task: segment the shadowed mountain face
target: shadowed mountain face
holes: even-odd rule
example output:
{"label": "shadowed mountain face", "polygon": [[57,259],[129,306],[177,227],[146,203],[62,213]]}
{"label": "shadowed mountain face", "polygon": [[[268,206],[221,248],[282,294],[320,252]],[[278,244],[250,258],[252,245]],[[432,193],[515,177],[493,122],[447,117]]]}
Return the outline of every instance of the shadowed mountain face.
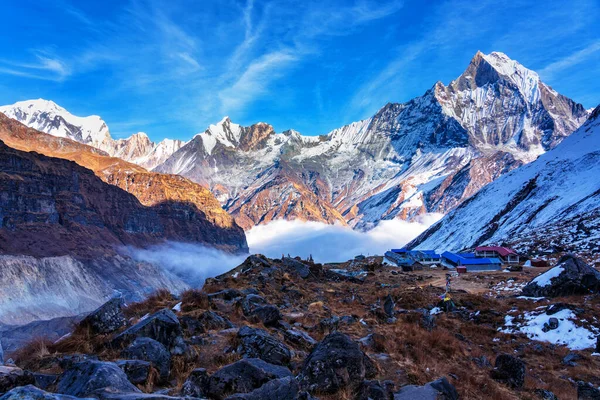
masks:
{"label": "shadowed mountain face", "polygon": [[[3,160],[3,169],[11,169],[15,181],[29,179],[31,196],[35,199],[35,193],[49,193],[51,198],[46,201],[53,206],[49,210],[44,203],[28,203],[24,197],[11,206],[31,214],[40,212],[39,220],[46,224],[35,229],[49,232],[39,235],[39,240],[47,241],[47,248],[37,250],[40,256],[70,254],[74,251],[84,254],[92,250],[85,239],[78,241],[78,235],[74,235],[72,240],[55,240],[65,226],[70,223],[78,223],[77,230],[104,237],[103,241],[92,244],[94,249],[101,247],[110,248],[119,243],[144,245],[164,240],[176,240],[202,244],[235,253],[248,251],[244,233],[207,189],[182,177],[149,172],[141,167],[108,156],[101,151],[65,138],[59,138],[36,131],[0,114],[0,139],[15,149],[40,152],[47,155],[75,161],[75,163],[18,152],[3,146],[3,152],[12,157],[19,166],[6,164],[8,160]],[[46,186],[50,172],[54,178],[52,184],[60,186],[50,191]],[[14,217],[16,221],[28,222],[33,216]],[[30,227],[23,226],[25,236],[36,232],[26,232]],[[15,249],[11,252],[19,254],[31,254]],[[65,190],[73,195],[60,196]],[[64,235],[71,237],[70,227]],[[77,176],[77,186],[73,181],[72,176]],[[27,247],[15,242],[15,246]]]}

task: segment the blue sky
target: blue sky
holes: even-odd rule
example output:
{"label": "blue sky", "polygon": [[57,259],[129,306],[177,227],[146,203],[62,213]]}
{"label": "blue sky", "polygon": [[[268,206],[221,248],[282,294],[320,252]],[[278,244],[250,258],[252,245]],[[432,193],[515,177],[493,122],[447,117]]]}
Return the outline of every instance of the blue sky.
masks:
{"label": "blue sky", "polygon": [[600,0],[558,1],[403,1],[260,1],[256,0],[142,1],[7,0],[3,3],[0,30],[0,105],[37,97],[53,100],[77,115],[99,114],[107,121],[113,137],[124,137],[138,131],[146,131],[154,141],[165,137],[187,139],[228,114],[234,122],[246,125],[260,121],[272,123],[277,131],[293,128],[305,134],[322,134],[347,123],[370,116],[387,102],[402,102],[422,94],[438,80],[447,84],[464,70],[476,51],[501,51],[541,74],[542,79],[557,90],[590,108],[600,103]]}

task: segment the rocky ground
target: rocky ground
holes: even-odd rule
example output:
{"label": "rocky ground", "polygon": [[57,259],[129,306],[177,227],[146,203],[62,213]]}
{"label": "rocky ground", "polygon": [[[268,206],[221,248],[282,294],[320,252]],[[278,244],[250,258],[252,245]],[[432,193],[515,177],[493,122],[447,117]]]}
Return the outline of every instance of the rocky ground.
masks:
{"label": "rocky ground", "polygon": [[70,399],[74,398],[141,399],[196,398],[240,400],[261,399],[595,399],[600,397],[600,359],[597,341],[600,324],[600,273],[578,260],[565,257],[554,269],[526,268],[520,272],[483,272],[451,276],[451,295],[454,307],[440,307],[440,295],[444,295],[447,270],[433,269],[405,273],[382,265],[378,258],[325,266],[291,258],[275,260],[253,255],[236,269],[207,281],[202,290],[186,291],[178,298],[162,290],[143,302],[124,305],[118,298],[110,301],[77,325],[73,333],[54,343],[40,339],[11,354],[5,354],[6,366],[0,368],[0,393],[7,392],[1,399]]}

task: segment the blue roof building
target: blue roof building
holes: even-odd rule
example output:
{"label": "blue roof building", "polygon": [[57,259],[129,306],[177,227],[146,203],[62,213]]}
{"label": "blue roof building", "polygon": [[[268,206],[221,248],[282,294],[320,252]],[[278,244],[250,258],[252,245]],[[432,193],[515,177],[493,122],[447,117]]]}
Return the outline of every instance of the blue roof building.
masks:
{"label": "blue roof building", "polygon": [[441,254],[442,260],[442,264],[448,267],[455,268],[459,266],[463,266],[467,268],[467,271],[496,271],[501,269],[502,263],[500,259],[496,258],[478,258],[472,253],[453,253],[447,251]]}

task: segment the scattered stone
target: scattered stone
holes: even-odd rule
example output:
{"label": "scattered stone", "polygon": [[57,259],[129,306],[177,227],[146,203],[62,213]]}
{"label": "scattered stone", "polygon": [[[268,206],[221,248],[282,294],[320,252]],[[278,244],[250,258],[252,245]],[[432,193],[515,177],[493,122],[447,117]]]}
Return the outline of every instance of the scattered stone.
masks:
{"label": "scattered stone", "polygon": [[592,385],[583,381],[579,381],[577,384],[577,400],[600,400],[600,390],[596,388]]}
{"label": "scattered stone", "polygon": [[293,377],[288,377],[272,380],[266,383],[259,388],[249,393],[239,394],[235,394],[226,398],[226,400],[293,400],[308,399],[306,393],[301,393],[297,380]]}
{"label": "scattered stone", "polygon": [[289,348],[264,330],[245,326],[238,331],[238,337],[241,343],[238,351],[248,358],[259,358],[269,363],[277,365],[288,365],[291,359],[291,352]]}
{"label": "scattered stone", "polygon": [[228,319],[212,311],[205,311],[197,318],[186,316],[180,319],[182,327],[191,335],[203,334],[215,330],[220,330],[229,329],[234,327],[233,323]]}
{"label": "scattered stone", "polygon": [[209,299],[222,299],[226,301],[231,301],[244,296],[243,295],[242,292],[236,289],[224,289],[224,290],[217,292],[208,294]]}
{"label": "scattered stone", "polygon": [[115,363],[125,372],[130,382],[134,384],[145,384],[148,379],[152,365],[150,362],[142,360],[119,360]]}
{"label": "scattered stone", "polygon": [[255,294],[247,294],[239,303],[242,309],[242,311],[245,316],[249,316],[253,313],[255,309],[261,306],[267,305],[266,300],[262,296]]}
{"label": "scattered stone", "polygon": [[384,301],[383,308],[385,314],[389,317],[394,317],[395,313],[395,303],[391,295],[388,294],[385,299]]}
{"label": "scattered stone", "polygon": [[0,396],[0,400],[84,400],[80,398],[67,395],[50,393],[36,387],[30,384],[24,386],[20,386],[13,389],[6,393],[2,396]]}
{"label": "scattered stone", "polygon": [[578,364],[575,362],[584,358],[579,354],[577,353],[570,352],[563,358],[562,363],[562,364],[570,366],[575,366]]}
{"label": "scattered stone", "polygon": [[197,368],[192,371],[186,380],[183,385],[181,394],[184,396],[195,397],[204,397],[205,395],[204,391],[208,384],[208,374],[205,368]]}
{"label": "scattered stone", "polygon": [[474,357],[473,360],[478,367],[483,368],[492,368],[492,365],[488,359],[485,355],[483,355],[479,357]]}
{"label": "scattered stone", "polygon": [[459,396],[454,386],[448,382],[447,378],[443,377],[435,381],[430,382],[423,386],[409,385],[402,387],[398,392],[394,394],[393,400],[458,400]]}
{"label": "scattered stone", "polygon": [[546,310],[546,314],[549,315],[553,315],[565,309],[571,309],[572,307],[571,305],[564,303],[557,303],[550,305]]}
{"label": "scattered stone", "polygon": [[35,379],[32,373],[28,371],[22,370],[21,368],[8,366],[0,366],[0,393],[4,393],[14,388],[19,386],[23,386],[35,383]]}
{"label": "scattered stone", "polygon": [[290,370],[281,366],[270,364],[258,358],[246,358],[224,367],[209,377],[205,390],[205,395],[212,398],[221,399],[233,394],[240,393],[248,393],[260,387],[267,382],[276,379],[292,376]]}
{"label": "scattered stone", "polygon": [[324,271],[325,273],[325,277],[330,280],[337,282],[344,281],[361,284],[364,283],[367,273],[366,271],[350,271],[343,269],[328,269]]}
{"label": "scattered stone", "polygon": [[153,339],[146,337],[141,337],[136,339],[131,345],[122,351],[121,356],[128,359],[137,360],[141,360],[151,362],[159,372],[160,378],[163,382],[168,381],[171,362],[171,356],[163,344]]}
{"label": "scattered stone", "polygon": [[58,361],[59,366],[64,370],[70,369],[74,364],[84,361],[91,360],[98,360],[98,356],[94,355],[74,354],[72,355],[66,355],[60,358]]}
{"label": "scattered stone", "polygon": [[185,354],[186,346],[182,336],[182,330],[176,315],[169,309],[163,309],[153,314],[129,328],[117,336],[112,342],[117,346],[130,343],[140,337],[147,337],[156,340],[165,346],[173,354],[178,355]]}
{"label": "scattered stone", "polygon": [[51,386],[55,384],[58,379],[59,375],[55,374],[33,373],[34,379],[35,380],[34,385],[39,388],[46,390]]}
{"label": "scattered stone", "polygon": [[513,356],[506,354],[501,354],[496,359],[494,368],[491,372],[491,376],[492,378],[505,384],[512,388],[520,388],[524,385],[526,367],[523,361]]}
{"label": "scattered stone", "polygon": [[382,382],[375,380],[368,380],[362,382],[354,399],[357,400],[393,400],[394,396],[393,392],[394,390],[394,386],[393,382],[389,381]]}
{"label": "scattered stone", "polygon": [[435,327],[435,319],[434,315],[431,314],[429,310],[423,308],[421,322],[422,327],[428,331],[432,331]]}
{"label": "scattered stone", "polygon": [[581,294],[597,293],[600,289],[600,272],[587,264],[582,259],[570,254],[562,257],[556,266],[528,283],[523,289],[523,295],[533,297],[557,297]]}
{"label": "scattered stone", "polygon": [[311,350],[318,342],[314,339],[307,333],[301,330],[295,328],[291,328],[284,331],[284,336],[287,341],[291,343],[299,346],[307,350]]}
{"label": "scattered stone", "polygon": [[373,363],[354,341],[344,334],[336,332],[330,334],[317,345],[305,360],[299,375],[302,385],[312,392],[328,393],[332,394],[345,387],[354,387],[364,380],[371,378],[375,375],[376,370]]}
{"label": "scattered stone", "polygon": [[94,333],[99,333],[101,334],[114,332],[126,325],[127,320],[126,319],[122,312],[123,300],[122,298],[113,298],[88,315],[81,321],[80,325],[89,327]]}
{"label": "scattered stone", "polygon": [[372,333],[358,340],[360,344],[376,352],[386,352],[386,345],[385,347],[386,340],[385,336],[378,333]]}
{"label": "scattered stone", "polygon": [[277,326],[279,322],[282,318],[281,314],[279,310],[276,306],[271,305],[268,305],[255,308],[251,315],[256,319],[261,322],[266,326]]}
{"label": "scattered stone", "polygon": [[67,370],[61,376],[57,386],[57,392],[77,397],[94,397],[98,396],[104,392],[119,393],[141,393],[129,380],[127,376],[115,363],[88,360],[74,364]]}
{"label": "scattered stone", "polygon": [[535,389],[534,392],[538,397],[539,398],[543,400],[559,400],[557,396],[552,392],[548,390],[542,389]]}

